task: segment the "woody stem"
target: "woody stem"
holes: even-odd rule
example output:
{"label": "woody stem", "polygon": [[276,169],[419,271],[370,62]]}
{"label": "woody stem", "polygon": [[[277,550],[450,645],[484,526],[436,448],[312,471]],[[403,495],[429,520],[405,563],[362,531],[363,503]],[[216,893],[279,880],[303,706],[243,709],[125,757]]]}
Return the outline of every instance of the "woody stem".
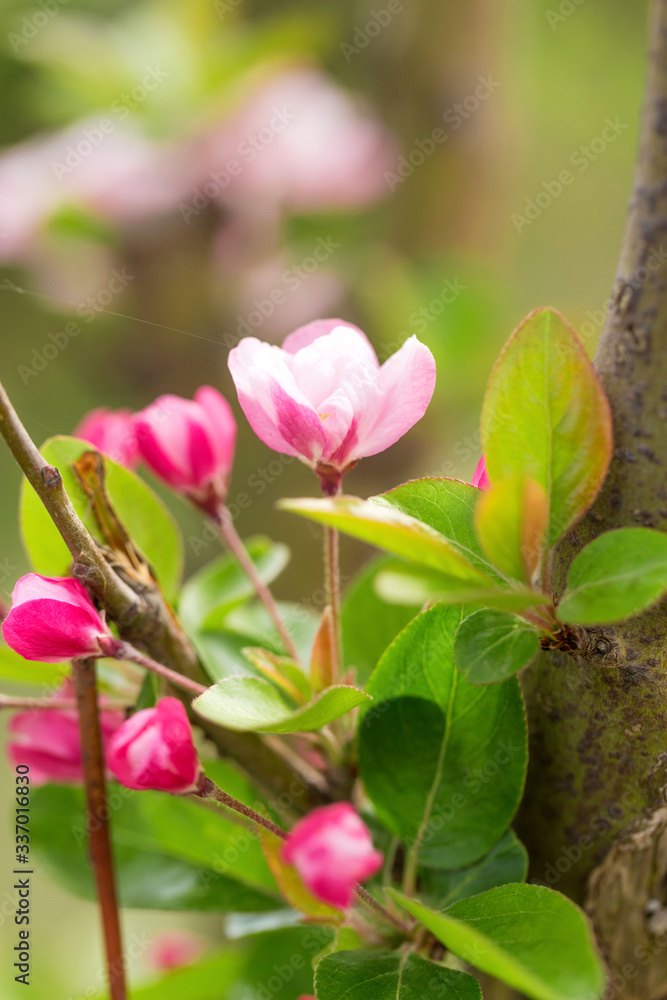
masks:
{"label": "woody stem", "polygon": [[126,1000],[125,968],[123,955],[119,915],[109,829],[109,814],[107,801],[94,659],[74,660],[72,673],[78,707],[83,769],[86,793],[89,848],[96,884],[104,935],[110,996],[111,1000]]}
{"label": "woody stem", "polygon": [[193,693],[198,696],[204,693],[208,688],[175,671],[158,663],[135,648],[129,643],[114,639],[109,642],[108,649],[105,649],[105,654],[120,660],[125,660],[136,664],[162,677],[175,686]]}

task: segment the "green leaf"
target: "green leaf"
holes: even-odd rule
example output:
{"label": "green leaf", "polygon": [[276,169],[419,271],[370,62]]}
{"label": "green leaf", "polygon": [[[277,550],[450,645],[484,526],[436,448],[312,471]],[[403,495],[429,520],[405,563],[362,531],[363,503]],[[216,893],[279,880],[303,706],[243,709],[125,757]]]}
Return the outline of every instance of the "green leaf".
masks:
{"label": "green leaf", "polygon": [[[278,890],[264,858],[259,840],[254,834],[228,819],[221,810],[213,811],[185,798],[154,792],[134,792],[112,784],[110,788],[111,827],[122,906],[174,910],[235,911],[275,910],[282,905]],[[73,892],[88,899],[95,899],[95,893],[86,842],[83,789],[71,786],[47,785],[33,790],[31,806],[31,831],[33,847],[47,868]]]}
{"label": "green leaf", "polygon": [[319,729],[370,698],[365,693],[355,688],[343,685],[328,688],[305,705],[296,707],[270,682],[262,678],[237,676],[223,679],[193,701],[192,707],[202,717],[236,731],[257,731],[271,733],[283,733],[304,732]]}
{"label": "green leaf", "polygon": [[60,682],[70,673],[70,663],[52,664],[26,660],[12,649],[0,641],[0,677],[25,684],[45,685],[57,687]]}
{"label": "green leaf", "polygon": [[613,530],[599,536],[579,552],[570,566],[567,588],[559,603],[557,611],[559,620],[567,623],[589,625],[620,621],[637,614],[657,601],[667,589],[667,534],[649,528],[635,527]]}
{"label": "green leaf", "polygon": [[135,704],[135,710],[141,710],[154,707],[158,700],[160,695],[160,678],[154,673],[147,671],[143,679]]}
{"label": "green leaf", "polygon": [[544,546],[544,537],[548,522],[549,510],[546,494],[540,485],[529,478],[519,476],[493,484],[489,490],[481,495],[477,506],[475,519],[478,536],[485,553],[496,566],[512,578],[530,583],[541,568]]}
{"label": "green leaf", "polygon": [[508,589],[452,588],[451,582],[436,571],[416,566],[412,566],[395,561],[378,572],[375,584],[378,596],[390,604],[401,606],[406,604],[422,606],[427,602],[440,601],[452,604],[483,605],[509,611],[521,611],[529,607],[544,603],[544,595],[532,590],[520,587]]}
{"label": "green leaf", "polygon": [[456,903],[443,913],[438,913],[393,890],[388,890],[391,896],[435,935],[451,951],[476,967],[492,975],[535,1000],[592,1000],[601,996],[604,988],[604,970],[594,945],[591,931],[584,915],[572,902],[552,889],[536,885],[509,885],[489,890],[479,895]]}
{"label": "green leaf", "polygon": [[[151,565],[168,599],[174,599],[179,586],[183,561],[182,539],[175,522],[163,504],[142,480],[132,472],[105,457],[106,489],[115,511],[133,541]],[[21,532],[26,550],[36,572],[49,576],[67,576],[72,560],[71,554],[31,486],[24,479],[21,490],[20,511]],[[46,441],[40,450],[45,459],[60,470],[66,490],[79,516],[95,539],[102,544],[103,538],[95,520],[89,499],[78,482],[71,466],[91,446],[77,439],[69,437],[55,437]]]}
{"label": "green leaf", "polygon": [[482,1000],[480,985],[474,977],[431,962],[414,953],[355,951],[340,951],[324,958],[317,966],[315,978],[316,995],[319,1000],[427,1000]]}
{"label": "green leaf", "polygon": [[385,601],[376,593],[375,586],[378,574],[395,562],[387,557],[379,557],[364,568],[345,592],[342,604],[341,619],[345,665],[356,667],[358,684],[365,685],[383,652],[401,629],[417,614],[424,602],[419,600],[411,606],[400,608]]}
{"label": "green leaf", "polygon": [[343,531],[361,540],[385,549],[395,555],[440,571],[454,588],[464,584],[479,587],[491,586],[493,581],[484,573],[475,568],[451,541],[430,526],[404,513],[381,497],[368,500],[348,496],[328,499],[293,499],[280,501],[281,508]]}
{"label": "green leaf", "polygon": [[540,309],[530,314],[509,338],[493,370],[487,388],[482,416],[482,444],[491,483],[526,475],[542,486],[549,504],[548,546],[552,546],[571,524],[583,514],[593,501],[605,477],[612,451],[611,420],[608,403],[593,367],[574,331],[557,312],[551,309]]}
{"label": "green leaf", "polygon": [[[189,579],[183,587],[179,601],[179,616],[185,628],[215,630],[222,626],[228,613],[235,607],[254,596],[254,588],[232,555],[226,554],[218,557]],[[244,544],[263,582],[268,585],[282,572],[289,560],[289,550],[287,546],[273,542],[264,535],[245,540]]]}
{"label": "green leaf", "polygon": [[508,830],[487,855],[473,865],[452,871],[429,869],[423,869],[420,874],[420,885],[427,902],[437,910],[441,910],[457,901],[505,884],[525,881],[528,867],[528,857],[525,849],[512,830]]}
{"label": "green leaf", "polygon": [[524,781],[527,755],[525,714],[519,685],[514,677],[498,685],[481,688],[469,684],[455,668],[453,658],[454,635],[461,618],[461,609],[438,605],[415,618],[384,653],[366,689],[375,698],[372,707],[363,709],[359,730],[360,771],[368,794],[384,824],[416,852],[421,866],[455,868],[471,864],[488,852],[507,828],[519,802]]}
{"label": "green leaf", "polygon": [[539,649],[539,639],[534,627],[515,616],[497,610],[481,609],[463,619],[458,627],[454,643],[454,659],[457,667],[471,684],[479,685],[494,684],[514,675],[529,663]]}
{"label": "green leaf", "polygon": [[312,696],[313,692],[308,679],[299,665],[289,658],[258,647],[246,647],[243,651],[244,656],[259,673],[267,678],[284,691],[288,697],[300,704],[307,702]]}

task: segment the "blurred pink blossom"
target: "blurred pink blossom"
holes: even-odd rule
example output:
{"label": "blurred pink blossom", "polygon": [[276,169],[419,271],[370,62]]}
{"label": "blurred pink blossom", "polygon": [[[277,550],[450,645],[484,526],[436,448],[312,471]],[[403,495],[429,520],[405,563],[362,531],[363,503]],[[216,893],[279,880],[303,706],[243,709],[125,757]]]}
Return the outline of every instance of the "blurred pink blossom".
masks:
{"label": "blurred pink blossom", "polygon": [[383,864],[383,855],[374,848],[370,832],[351,804],[340,802],[332,805],[317,808],[296,823],[282,849],[283,860],[294,866],[307,887],[320,899],[340,909],[346,909],[351,903],[355,884],[373,875]]}
{"label": "blurred pink blossom", "polygon": [[277,202],[292,211],[305,212],[361,208],[378,200],[389,193],[384,175],[394,161],[396,150],[394,139],[379,121],[357,106],[353,98],[317,68],[304,66],[291,68],[268,80],[249,97],[232,119],[221,125],[211,137],[208,157],[212,166],[211,179],[218,170],[220,197],[225,204],[235,204],[240,198],[250,201],[258,197]]}
{"label": "blurred pink blossom", "polygon": [[[49,782],[68,783],[82,783],[83,777],[78,717],[77,710],[47,709],[15,713],[8,725],[7,753],[13,765],[26,764],[30,767],[30,780],[35,786]],[[103,746],[106,750],[111,737],[124,721],[123,712],[102,708],[100,719]],[[54,695],[54,699],[74,698],[73,688],[69,678]]]}
{"label": "blurred pink blossom", "polygon": [[135,467],[139,457],[133,420],[131,411],[123,409],[115,411],[102,407],[88,412],[74,430],[72,435],[89,443],[113,460],[131,469]]}
{"label": "blurred pink blossom", "polygon": [[491,486],[487,470],[484,456],[482,456],[477,465],[470,484],[486,492]]}
{"label": "blurred pink blossom", "polygon": [[191,932],[183,930],[167,930],[156,935],[149,947],[146,956],[146,963],[157,972],[166,972],[192,964],[200,958],[206,947],[204,940]]}

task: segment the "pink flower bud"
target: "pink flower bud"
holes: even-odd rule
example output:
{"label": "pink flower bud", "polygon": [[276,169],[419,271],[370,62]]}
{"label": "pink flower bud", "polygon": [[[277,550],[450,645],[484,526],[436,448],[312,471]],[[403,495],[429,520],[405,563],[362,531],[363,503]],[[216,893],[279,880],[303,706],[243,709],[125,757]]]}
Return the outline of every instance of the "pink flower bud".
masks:
{"label": "pink flower bud", "polygon": [[146,962],[150,967],[159,972],[166,972],[189,965],[198,960],[205,950],[205,942],[196,935],[184,930],[169,930],[157,934],[151,943],[146,955]]}
{"label": "pink flower bud", "polygon": [[[52,782],[65,783],[83,783],[83,775],[78,716],[76,710],[41,709],[16,713],[8,724],[7,753],[14,766],[25,764],[29,766],[31,782],[36,785]],[[102,709],[100,713],[100,723],[103,746],[106,752],[111,735],[123,724],[124,714],[118,711]],[[71,683],[69,679],[53,697],[59,699],[74,696]]]}
{"label": "pink flower bud", "polygon": [[89,443],[113,460],[130,469],[135,467],[139,458],[133,421],[131,411],[127,410],[113,411],[107,408],[97,408],[85,415],[74,431],[72,435]]}
{"label": "pink flower bud", "polygon": [[298,457],[321,473],[330,469],[337,477],[362,458],[383,451],[402,437],[425,413],[435,387],[435,362],[429,349],[412,336],[381,367],[367,337],[357,327],[334,319],[316,321],[300,328],[285,339],[282,348],[248,337],[229,353],[229,366],[245,415],[256,434],[273,450]]}
{"label": "pink flower bud", "polygon": [[131,789],[164,791],[176,794],[185,794],[196,791],[203,770],[193,743],[190,725],[183,704],[174,697],[166,697],[161,699],[155,707],[138,711],[127,720],[114,735],[110,742],[107,760],[109,768],[120,783]]}
{"label": "pink flower bud", "polygon": [[485,458],[483,455],[479,461],[474,472],[471,484],[483,491],[487,491],[491,486],[486,467]]}
{"label": "pink flower bud", "polygon": [[236,436],[236,423],[230,406],[221,394],[213,388],[205,386],[198,389],[192,401],[173,395],[165,395],[160,397],[133,418],[139,450],[144,460],[152,471],[174,489],[205,509],[215,509],[217,503],[225,498],[233,460]]}
{"label": "pink flower bud", "polygon": [[3,638],[9,646],[26,659],[52,663],[91,656],[98,657],[108,652],[108,645],[116,642],[101,618],[81,583],[71,578],[47,578],[31,572],[17,582],[12,597],[12,609],[2,625]]}
{"label": "pink flower bud", "polygon": [[305,885],[320,899],[338,908],[345,909],[350,905],[355,884],[375,873],[383,864],[383,855],[374,848],[369,830],[349,802],[342,802],[316,809],[296,824],[290,833],[282,850],[283,860],[294,866]]}

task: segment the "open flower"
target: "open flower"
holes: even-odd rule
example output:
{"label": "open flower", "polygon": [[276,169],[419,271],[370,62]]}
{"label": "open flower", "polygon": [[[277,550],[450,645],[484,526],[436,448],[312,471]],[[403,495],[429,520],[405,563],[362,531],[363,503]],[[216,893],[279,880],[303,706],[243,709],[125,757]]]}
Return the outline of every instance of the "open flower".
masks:
{"label": "open flower", "polygon": [[350,803],[340,802],[314,810],[296,824],[290,833],[282,849],[283,860],[295,867],[304,884],[320,899],[338,908],[345,909],[350,905],[355,884],[373,875],[382,865],[384,856],[374,848],[370,832]]}
{"label": "open flower", "polygon": [[8,645],[26,659],[54,663],[71,659],[104,656],[116,642],[80,582],[69,578],[47,578],[31,572],[17,582],[12,597],[12,607],[2,626],[3,637]]}
{"label": "open flower", "polygon": [[203,770],[193,743],[191,729],[184,706],[174,697],[164,697],[154,707],[141,710],[132,715],[116,732],[110,742],[107,759],[109,768],[120,783],[131,789],[166,791],[177,795],[196,791]]}
{"label": "open flower", "polygon": [[134,468],[139,458],[135,431],[131,411],[122,409],[115,411],[102,407],[91,411],[81,420],[72,435],[89,443],[116,462],[128,468]]}
{"label": "open flower", "polygon": [[487,491],[491,486],[486,466],[484,454],[479,460],[472,478],[471,484],[483,491]]}
{"label": "open flower", "polygon": [[[83,783],[82,761],[78,715],[76,710],[51,709],[47,708],[16,713],[8,724],[7,753],[14,766],[24,764],[29,766],[31,784],[38,785],[49,782],[68,783]],[[124,723],[123,712],[103,708],[99,715],[102,741],[105,752],[112,734]],[[66,680],[61,688],[53,697],[58,700],[73,696],[71,681]]]}
{"label": "open flower", "polygon": [[229,354],[229,366],[244,413],[256,434],[273,450],[297,457],[314,468],[324,482],[338,483],[341,475],[361,458],[383,451],[402,437],[424,415],[435,386],[435,362],[429,349],[412,336],[381,367],[367,337],[356,327],[334,319],[313,322],[288,335],[281,348],[248,336]]}
{"label": "open flower", "polygon": [[186,496],[203,509],[213,513],[226,496],[233,460],[236,437],[236,423],[230,406],[221,394],[212,387],[204,386],[197,390],[193,401],[174,395],[163,395],[133,417],[140,454],[150,469],[176,491]]}

